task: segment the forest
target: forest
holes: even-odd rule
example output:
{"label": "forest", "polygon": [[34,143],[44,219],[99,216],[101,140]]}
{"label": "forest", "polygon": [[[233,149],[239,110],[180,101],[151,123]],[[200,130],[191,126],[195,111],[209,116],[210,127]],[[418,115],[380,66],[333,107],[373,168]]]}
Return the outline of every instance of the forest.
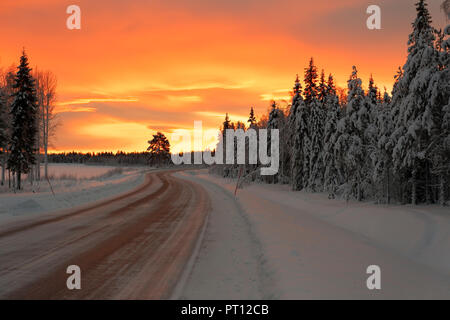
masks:
{"label": "forest", "polygon": [[326,192],[330,198],[340,197],[345,199],[374,200],[379,203],[437,203],[444,205],[448,202],[450,193],[448,186],[450,175],[450,72],[448,68],[450,54],[450,25],[444,30],[435,29],[425,1],[421,0],[416,5],[417,15],[412,25],[412,31],[408,39],[408,57],[403,67],[399,67],[391,93],[377,87],[373,78],[369,79],[366,91],[355,67],[351,70],[346,93],[337,88],[332,74],[326,75],[324,71],[319,72],[312,57],[304,71],[303,86],[297,75],[292,93],[292,101],[287,108],[272,102],[268,114],[257,121],[252,107],[247,124],[240,122],[234,123],[226,116],[221,128],[223,135],[226,129],[264,128],[278,129],[280,133],[280,172],[271,178],[259,175],[260,165],[217,165],[210,170],[226,177],[240,177],[243,182],[256,179],[269,183],[291,184],[293,190],[304,190],[308,192]]}

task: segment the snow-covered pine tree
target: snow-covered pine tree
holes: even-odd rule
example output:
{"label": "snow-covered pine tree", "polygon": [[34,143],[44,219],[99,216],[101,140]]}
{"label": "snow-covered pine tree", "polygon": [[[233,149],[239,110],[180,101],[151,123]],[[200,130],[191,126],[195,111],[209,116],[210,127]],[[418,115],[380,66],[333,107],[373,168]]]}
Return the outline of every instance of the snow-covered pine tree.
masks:
{"label": "snow-covered pine tree", "polygon": [[325,98],[327,94],[327,83],[325,80],[325,71],[322,69],[319,83],[318,88],[318,100],[322,103],[324,103]]}
{"label": "snow-covered pine tree", "polygon": [[440,43],[436,47],[439,53],[439,70],[435,73],[431,79],[429,90],[432,117],[435,126],[431,128],[431,132],[430,152],[433,169],[432,173],[436,176],[439,187],[439,193],[437,197],[441,205],[445,205],[447,196],[446,188],[448,184],[448,180],[450,175],[450,72],[449,68],[450,56],[450,25],[446,27],[444,33],[447,37],[446,41],[443,36]]}
{"label": "snow-covered pine tree", "polygon": [[[410,202],[416,204],[418,200],[429,201],[430,157],[428,148],[431,140],[431,133],[436,125],[433,120],[431,100],[429,94],[430,81],[438,70],[437,51],[434,45],[435,38],[434,29],[431,25],[431,18],[425,1],[421,0],[416,4],[417,16],[412,25],[413,30],[409,37],[408,57],[403,69],[403,75],[399,78],[395,92],[392,99],[392,111],[395,116],[394,121],[395,128],[392,138],[396,143],[393,152],[393,162],[394,168],[398,174],[403,176],[403,183],[410,182],[404,185],[405,190],[410,184]],[[424,181],[420,193],[418,187],[419,181]]]}
{"label": "snow-covered pine tree", "polygon": [[330,199],[334,199],[336,194],[337,188],[339,185],[339,181],[338,170],[336,162],[335,152],[334,152],[336,143],[338,136],[337,126],[340,116],[340,108],[339,99],[336,92],[333,76],[330,74],[328,78],[325,100],[326,119],[324,133],[323,161],[324,167],[324,190],[328,192]]}
{"label": "snow-covered pine tree", "polygon": [[304,98],[306,105],[309,105],[313,99],[317,99],[318,97],[318,90],[317,83],[318,77],[317,68],[314,64],[314,61],[312,57],[309,62],[309,64],[307,68],[305,68],[304,81],[305,85],[304,94]]}
{"label": "snow-covered pine tree", "polygon": [[292,102],[287,121],[286,136],[287,134],[287,150],[290,151],[286,153],[286,168],[289,168],[289,172],[290,182],[292,186],[293,190],[299,190],[295,181],[296,172],[300,171],[300,165],[301,151],[299,147],[296,143],[297,137],[297,113],[301,102],[299,101],[303,100],[302,95],[302,87],[297,73],[292,95]]}
{"label": "snow-covered pine tree", "polygon": [[390,203],[391,195],[390,187],[391,185],[391,173],[392,155],[393,143],[391,139],[391,135],[393,130],[393,126],[391,110],[391,98],[385,89],[384,97],[382,103],[379,107],[375,121],[377,130],[376,141],[375,147],[372,155],[373,175],[372,175],[375,186],[375,196],[380,203],[383,202]]}
{"label": "snow-covered pine tree", "polygon": [[[245,144],[245,150],[246,154],[245,167],[243,174],[246,175],[255,170],[257,166],[256,164],[250,164],[249,161],[249,156],[250,148],[249,141],[250,140],[246,139]],[[256,118],[253,107],[251,107],[248,120],[247,121],[248,125],[248,129],[256,130],[257,119]],[[258,152],[257,146],[256,148],[256,152]]]}
{"label": "snow-covered pine tree", "polygon": [[323,172],[323,166],[321,153],[323,144],[323,134],[324,116],[323,107],[319,100],[319,88],[317,85],[318,76],[317,72],[317,68],[314,64],[313,58],[311,58],[308,66],[305,70],[305,76],[304,80],[305,84],[305,91],[304,91],[306,110],[307,111],[305,120],[307,120],[306,139],[304,139],[303,148],[303,163],[304,187],[305,187],[312,191],[320,191],[322,186]]}
{"label": "snow-covered pine tree", "polygon": [[372,178],[374,169],[373,164],[377,155],[377,140],[378,132],[377,121],[380,110],[381,101],[379,91],[374,82],[373,76],[371,75],[369,80],[369,84],[364,104],[359,113],[362,136],[364,156],[365,158],[362,177],[363,177],[363,185],[362,187],[366,196],[370,196],[375,192],[376,186],[375,186]]}
{"label": "snow-covered pine tree", "polygon": [[37,110],[36,101],[35,82],[32,76],[26,53],[23,51],[17,73],[15,78],[13,100],[10,111],[12,118],[12,129],[10,151],[10,155],[8,159],[8,167],[12,172],[16,174],[17,180],[17,188],[21,190],[21,177],[22,173],[28,173],[35,162],[35,143],[37,131],[36,123],[36,118]]}
{"label": "snow-covered pine tree", "polygon": [[8,124],[6,120],[7,118],[7,100],[6,93],[4,88],[0,87],[0,149],[1,173],[0,184],[4,186],[5,180],[6,158],[6,153],[8,142],[8,136],[7,132],[8,128]]}
{"label": "snow-covered pine tree", "polygon": [[[271,110],[269,114],[269,118],[267,128],[269,131],[267,136],[268,140],[267,145],[269,150],[271,150],[271,129],[278,129],[281,135],[283,135],[284,127],[284,114],[282,110],[280,110],[275,101],[272,101],[271,106]],[[280,171],[276,175],[270,176],[266,176],[265,179],[268,182],[272,183],[276,183],[279,181],[279,177],[283,170],[280,167]],[[282,148],[281,145],[283,143],[283,139],[280,143],[280,149]],[[283,150],[280,150],[281,155]]]}
{"label": "snow-covered pine tree", "polygon": [[340,120],[338,124],[338,137],[335,148],[335,153],[337,158],[339,171],[346,183],[343,194],[347,200],[350,196],[354,196],[360,201],[363,197],[363,177],[365,165],[364,163],[365,159],[363,140],[362,138],[364,134],[361,109],[364,109],[365,97],[364,92],[361,86],[362,84],[361,79],[358,78],[356,67],[353,67],[353,71],[348,83],[348,99],[344,116]]}
{"label": "snow-covered pine tree", "polygon": [[309,111],[301,94],[301,86],[297,75],[296,83],[295,83],[293,100],[290,112],[289,127],[293,135],[293,149],[291,162],[292,170],[292,189],[297,191],[301,190],[305,187],[308,180],[309,166],[308,155],[305,155],[306,146],[309,144],[308,127]]}
{"label": "snow-covered pine tree", "polygon": [[309,175],[308,189],[314,192],[321,192],[323,189],[323,177],[324,173],[323,154],[322,156],[324,140],[323,137],[326,118],[324,103],[324,99],[322,102],[317,99],[312,99],[309,105],[310,112],[309,123],[309,134],[310,138],[309,153],[309,162],[310,166]]}
{"label": "snow-covered pine tree", "polygon": [[373,75],[371,75],[369,80],[369,84],[367,92],[366,99],[367,102],[366,107],[368,111],[369,119],[369,124],[374,123],[377,117],[377,111],[378,106],[382,101],[381,97],[380,96],[379,90],[375,84],[374,82]]}

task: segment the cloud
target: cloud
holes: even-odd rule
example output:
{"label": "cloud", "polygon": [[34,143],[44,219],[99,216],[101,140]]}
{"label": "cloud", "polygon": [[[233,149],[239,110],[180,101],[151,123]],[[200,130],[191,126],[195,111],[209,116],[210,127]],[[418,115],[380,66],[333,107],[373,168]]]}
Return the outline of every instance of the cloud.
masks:
{"label": "cloud", "polygon": [[202,98],[199,96],[175,96],[169,95],[168,98],[170,101],[181,102],[198,102],[202,101]]}
{"label": "cloud", "polygon": [[61,102],[57,103],[57,105],[62,106],[73,105],[88,104],[94,102],[135,102],[140,101],[136,98],[82,98],[80,99],[76,99],[74,100]]}
{"label": "cloud", "polygon": [[88,112],[96,112],[96,108],[94,107],[78,107],[66,105],[62,105],[64,106],[57,106],[55,109],[55,113],[59,114],[62,113],[69,113]]}

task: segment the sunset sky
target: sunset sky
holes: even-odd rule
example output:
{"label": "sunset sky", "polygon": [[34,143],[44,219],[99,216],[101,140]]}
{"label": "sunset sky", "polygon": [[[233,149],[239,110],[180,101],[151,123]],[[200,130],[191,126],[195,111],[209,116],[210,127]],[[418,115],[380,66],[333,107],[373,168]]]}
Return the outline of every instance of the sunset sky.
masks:
{"label": "sunset sky", "polygon": [[[257,115],[265,113],[272,98],[281,99],[288,96],[298,72],[303,79],[303,70],[312,55],[319,68],[335,75],[339,86],[345,87],[353,64],[357,66],[365,86],[372,72],[378,87],[391,89],[393,77],[399,65],[404,65],[407,39],[415,15],[414,0],[314,0],[172,0],[168,1],[138,0],[0,0],[0,66],[4,68],[18,63],[21,50],[25,46],[32,67],[51,70],[58,77],[58,120],[60,125],[53,143],[53,151],[118,151],[144,151],[148,141],[158,129],[169,136],[176,129],[193,129],[193,120],[202,120],[205,129],[218,127],[227,111],[234,121],[247,119],[250,106],[254,106]],[[382,12],[382,30],[368,30],[366,26],[366,8],[372,4],[380,5]],[[82,20],[81,30],[67,30],[66,25],[66,7],[72,4],[81,6]],[[440,0],[428,0],[435,27],[443,28],[446,22],[443,12],[439,10]]]}

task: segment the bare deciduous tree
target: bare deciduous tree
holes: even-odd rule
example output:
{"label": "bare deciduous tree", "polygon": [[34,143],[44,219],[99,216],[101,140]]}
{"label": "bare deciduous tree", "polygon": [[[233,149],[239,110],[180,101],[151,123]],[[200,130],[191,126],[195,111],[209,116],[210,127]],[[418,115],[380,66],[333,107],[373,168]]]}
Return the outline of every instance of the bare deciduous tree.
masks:
{"label": "bare deciduous tree", "polygon": [[[39,155],[42,149],[44,156],[44,178],[48,180],[48,150],[50,138],[52,137],[57,126],[55,119],[56,117],[54,110],[56,99],[56,94],[57,80],[55,75],[50,71],[37,71],[35,76],[36,80],[37,94],[39,109],[39,118],[36,120],[40,122],[39,126],[38,149]],[[36,173],[38,180],[40,177],[40,168],[39,159]]]}

